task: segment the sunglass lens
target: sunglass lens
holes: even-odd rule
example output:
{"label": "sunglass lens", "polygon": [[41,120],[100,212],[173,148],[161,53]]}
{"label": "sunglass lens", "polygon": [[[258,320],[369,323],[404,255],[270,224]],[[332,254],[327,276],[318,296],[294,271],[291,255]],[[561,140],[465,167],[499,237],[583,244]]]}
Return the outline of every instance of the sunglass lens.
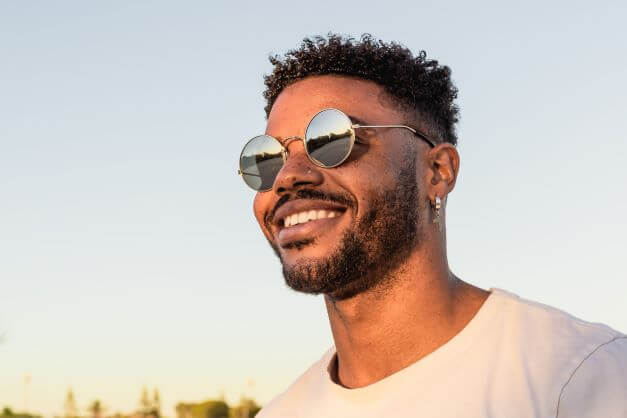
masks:
{"label": "sunglass lens", "polygon": [[279,171],[282,167],[284,163],[283,158],[283,149],[280,143],[275,138],[265,135],[261,135],[250,140],[245,146],[240,156],[240,170],[243,178],[247,185],[256,191],[270,190]]}
{"label": "sunglass lens", "polygon": [[326,109],[317,114],[311,121],[307,127],[305,139],[306,149],[310,158],[322,166],[327,167],[333,167],[342,163],[349,155],[353,146],[354,140],[354,133],[350,119],[345,114],[338,110],[334,109]]}

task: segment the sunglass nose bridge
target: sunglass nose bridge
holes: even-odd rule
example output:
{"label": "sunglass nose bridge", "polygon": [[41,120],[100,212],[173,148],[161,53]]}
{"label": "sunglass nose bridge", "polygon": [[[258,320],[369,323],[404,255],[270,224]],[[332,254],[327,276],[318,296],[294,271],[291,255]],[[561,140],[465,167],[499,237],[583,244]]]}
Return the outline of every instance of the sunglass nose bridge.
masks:
{"label": "sunglass nose bridge", "polygon": [[287,150],[288,147],[291,142],[298,140],[303,140],[303,138],[296,136],[292,136],[294,137],[289,137],[283,140],[282,144],[285,149]]}

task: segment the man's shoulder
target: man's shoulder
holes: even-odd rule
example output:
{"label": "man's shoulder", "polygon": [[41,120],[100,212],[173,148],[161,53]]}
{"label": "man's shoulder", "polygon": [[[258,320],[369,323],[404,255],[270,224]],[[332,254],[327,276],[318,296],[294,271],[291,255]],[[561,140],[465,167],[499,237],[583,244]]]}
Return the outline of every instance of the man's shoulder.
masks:
{"label": "man's shoulder", "polygon": [[498,326],[498,331],[509,348],[521,353],[522,357],[534,362],[540,368],[547,371],[553,369],[568,373],[572,372],[586,357],[603,345],[625,335],[604,324],[585,321],[555,307],[522,298],[506,291],[495,289],[493,295],[501,299]]}
{"label": "man's shoulder", "polygon": [[283,392],[275,397],[266,405],[265,405],[257,416],[258,418],[286,416],[291,416],[295,410],[302,407],[303,403],[315,395],[316,390],[320,390],[327,377],[327,368],[329,363],[335,352],[335,348],[333,346],[325,352],[321,358],[314,363]]}
{"label": "man's shoulder", "polygon": [[[440,361],[438,365],[440,373],[450,373],[452,379],[462,371],[465,376],[475,376],[477,382],[489,375],[493,384],[475,387],[477,398],[484,388],[485,394],[492,393],[491,403],[497,402],[502,398],[504,404],[529,401],[523,395],[528,391],[543,411],[547,411],[548,416],[554,416],[561,396],[566,400],[561,408],[565,410],[572,405],[571,399],[575,398],[590,385],[596,385],[604,376],[593,370],[615,370],[616,378],[607,384],[613,387],[607,390],[620,390],[626,386],[620,376],[627,376],[627,340],[625,335],[602,324],[587,322],[554,307],[521,298],[511,293],[498,289],[493,289],[489,300],[476,316],[471,327],[445,345],[449,347],[463,341],[465,361],[452,368]],[[327,369],[336,349],[332,347],[283,392],[264,407],[257,417],[262,418],[286,416],[296,416],[305,404],[309,406],[333,392]],[[421,367],[405,369],[405,374],[420,377]],[[486,388],[496,388],[505,390],[497,396]],[[431,355],[427,361],[432,363],[439,357]],[[446,354],[446,347],[442,346],[441,354]],[[413,390],[409,384],[404,390]]]}
{"label": "man's shoulder", "polygon": [[[595,370],[612,369],[624,370],[627,366],[627,336],[603,324],[585,321],[554,307],[521,298],[508,292],[496,289],[494,295],[501,299],[498,325],[502,343],[501,351],[503,364],[513,367],[512,358],[516,358],[516,363],[525,371],[525,375],[531,385],[544,390],[538,396],[545,397],[548,403],[556,407],[564,393],[578,393],[581,387],[588,387],[594,380],[603,380],[603,374],[586,372],[591,364]],[[567,386],[576,386],[571,390],[567,390]],[[622,390],[619,385],[612,390]]]}
{"label": "man's shoulder", "polygon": [[561,417],[609,417],[614,416],[627,417],[627,336],[621,335],[599,346],[585,357],[570,375],[560,394],[556,416]]}
{"label": "man's shoulder", "polygon": [[[492,289],[494,297],[501,299],[499,314],[503,319],[500,325],[508,328],[506,335],[511,335],[523,339],[528,343],[543,345],[547,343],[552,344],[562,344],[574,349],[581,347],[585,352],[590,347],[595,348],[623,334],[604,324],[585,321],[562,310],[545,304],[522,298],[512,293],[499,289]],[[542,336],[550,337],[550,342],[538,338]]]}

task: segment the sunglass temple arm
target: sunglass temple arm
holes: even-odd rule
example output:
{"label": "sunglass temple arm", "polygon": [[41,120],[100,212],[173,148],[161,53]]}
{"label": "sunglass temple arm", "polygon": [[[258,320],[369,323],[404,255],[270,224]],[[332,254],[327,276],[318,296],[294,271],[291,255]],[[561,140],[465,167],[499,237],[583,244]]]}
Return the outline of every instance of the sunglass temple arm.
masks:
{"label": "sunglass temple arm", "polygon": [[432,148],[436,146],[435,142],[417,130],[408,126],[402,125],[364,125],[354,124],[351,126],[355,129],[364,128],[404,128],[409,130],[415,135],[419,137],[428,143]]}

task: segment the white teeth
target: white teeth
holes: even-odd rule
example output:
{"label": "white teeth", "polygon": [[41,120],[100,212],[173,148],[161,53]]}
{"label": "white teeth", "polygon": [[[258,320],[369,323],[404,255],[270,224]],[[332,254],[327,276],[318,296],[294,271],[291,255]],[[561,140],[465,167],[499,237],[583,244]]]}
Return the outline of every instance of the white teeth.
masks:
{"label": "white teeth", "polygon": [[334,218],[340,214],[334,211],[320,210],[311,210],[309,211],[305,211],[290,215],[284,218],[284,227],[288,227],[296,225],[307,222],[313,220],[329,218]]}

